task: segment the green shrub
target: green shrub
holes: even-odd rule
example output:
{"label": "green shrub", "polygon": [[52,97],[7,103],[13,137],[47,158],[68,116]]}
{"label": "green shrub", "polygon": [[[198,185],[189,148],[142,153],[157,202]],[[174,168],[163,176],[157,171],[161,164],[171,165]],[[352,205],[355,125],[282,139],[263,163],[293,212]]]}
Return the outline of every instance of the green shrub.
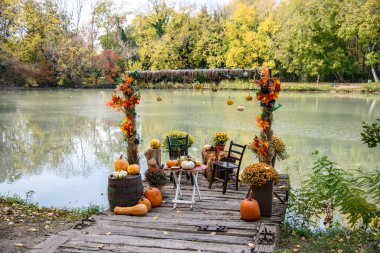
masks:
{"label": "green shrub", "polygon": [[[187,133],[186,132],[178,131],[172,131],[170,132],[165,134],[163,138],[164,138],[162,144],[163,149],[167,152],[169,152],[169,145],[167,137],[175,138],[182,137],[186,137]],[[190,148],[193,144],[195,142],[195,138],[193,136],[189,135],[188,140],[188,148]],[[184,144],[184,140],[180,140],[178,143],[174,143],[177,144]]]}
{"label": "green shrub", "polygon": [[158,187],[162,186],[166,184],[166,178],[165,174],[163,170],[159,168],[149,168],[145,173],[145,178],[149,185],[150,186],[154,187]]}

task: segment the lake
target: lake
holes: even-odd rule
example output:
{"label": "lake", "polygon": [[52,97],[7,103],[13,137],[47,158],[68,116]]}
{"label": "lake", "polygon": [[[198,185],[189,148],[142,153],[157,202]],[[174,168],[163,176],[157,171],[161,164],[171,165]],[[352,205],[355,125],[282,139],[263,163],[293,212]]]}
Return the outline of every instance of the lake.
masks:
{"label": "lake", "polygon": [[[109,99],[113,90],[33,90],[29,91],[0,91],[0,194],[5,195],[19,194],[22,198],[29,189],[35,192],[32,200],[44,206],[71,207],[80,207],[92,204],[107,206],[107,177],[113,170],[113,163],[120,154],[125,152],[125,144],[118,125],[123,118],[123,114],[105,106],[105,101]],[[285,140],[290,156],[288,160],[276,162],[276,169],[290,174],[292,187],[299,185],[299,176],[309,173],[315,160],[311,154],[316,150],[338,163],[340,167],[349,170],[361,167],[371,170],[380,166],[380,148],[370,149],[360,141],[361,121],[374,122],[376,118],[380,118],[380,95],[305,93],[290,93],[282,92],[278,102],[284,105],[274,113],[274,132]],[[142,90],[142,100],[138,108],[138,131],[141,135],[143,142],[139,147],[142,154],[149,145],[149,140],[153,138],[161,139],[165,133],[174,130],[186,131],[195,137],[196,141],[189,154],[200,159],[202,146],[209,141],[214,132],[224,131],[237,143],[246,144],[259,132],[255,118],[260,111],[259,103],[255,101],[249,102],[245,101],[246,91],[219,91],[215,93],[209,91],[177,90]],[[248,149],[244,156],[243,167],[258,160]],[[229,96],[235,100],[234,106],[227,106],[226,101]],[[245,106],[245,111],[239,113],[235,108],[241,104]],[[160,102],[155,101],[158,94],[164,99]],[[163,154],[165,162],[167,154]],[[146,166],[144,161],[142,167]]]}

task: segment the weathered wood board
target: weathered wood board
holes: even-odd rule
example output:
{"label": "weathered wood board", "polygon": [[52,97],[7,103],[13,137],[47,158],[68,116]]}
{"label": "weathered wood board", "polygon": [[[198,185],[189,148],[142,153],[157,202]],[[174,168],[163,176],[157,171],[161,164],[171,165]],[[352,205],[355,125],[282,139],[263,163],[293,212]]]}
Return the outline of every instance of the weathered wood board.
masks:
{"label": "weathered wood board", "polygon": [[[255,222],[246,222],[241,220],[239,210],[241,200],[246,196],[247,186],[241,186],[238,191],[232,189],[233,185],[227,189],[227,193],[223,196],[221,184],[214,184],[212,189],[208,189],[208,183],[204,178],[200,178],[199,183],[203,201],[197,201],[192,211],[187,204],[178,204],[177,209],[173,210],[172,200],[175,193],[174,187],[169,183],[165,188],[164,202],[161,207],[154,209],[144,217],[138,217],[119,215],[114,215],[110,212],[102,215],[96,215],[94,224],[81,230],[75,229],[64,231],[52,237],[30,250],[31,253],[74,252],[78,253],[97,252],[105,253],[118,252],[145,252],[172,253],[177,252],[181,253],[192,252],[234,252],[238,253],[245,252],[273,252],[279,240],[279,226],[286,209],[286,204],[282,204],[275,196],[273,216],[269,218],[262,218]],[[275,187],[275,191],[280,197],[285,198],[288,184],[283,174],[280,181]],[[227,232],[197,231],[200,225],[218,225],[227,226]],[[190,198],[192,186],[189,181],[184,179],[183,198]],[[262,235],[263,231],[271,232],[269,235]]]}

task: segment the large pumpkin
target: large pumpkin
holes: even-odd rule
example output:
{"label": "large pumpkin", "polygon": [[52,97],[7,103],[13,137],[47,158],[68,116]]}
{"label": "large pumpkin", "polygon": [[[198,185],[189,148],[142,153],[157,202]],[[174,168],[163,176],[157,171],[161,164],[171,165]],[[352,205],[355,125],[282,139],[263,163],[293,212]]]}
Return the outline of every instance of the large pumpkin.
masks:
{"label": "large pumpkin", "polygon": [[241,202],[240,207],[240,211],[241,219],[242,219],[246,221],[252,221],[257,220],[260,216],[260,209],[257,201],[253,199],[249,200],[250,199],[245,199]]}
{"label": "large pumpkin", "polygon": [[140,166],[136,164],[131,164],[133,165],[129,165],[127,169],[128,174],[132,175],[136,175],[139,174],[140,170]]}
{"label": "large pumpkin", "polygon": [[161,142],[157,139],[152,139],[150,142],[150,147],[153,149],[159,149],[161,144],[159,143]]}
{"label": "large pumpkin", "polygon": [[162,198],[161,191],[158,189],[153,187],[149,187],[151,188],[146,189],[144,193],[145,198],[146,198],[151,202],[152,206],[153,207],[157,207],[161,205],[162,203]]}
{"label": "large pumpkin", "polygon": [[129,163],[128,165],[128,163],[124,158],[123,160],[123,155],[121,155],[119,159],[115,161],[114,166],[114,170],[117,171],[124,170],[122,171],[127,171]]}

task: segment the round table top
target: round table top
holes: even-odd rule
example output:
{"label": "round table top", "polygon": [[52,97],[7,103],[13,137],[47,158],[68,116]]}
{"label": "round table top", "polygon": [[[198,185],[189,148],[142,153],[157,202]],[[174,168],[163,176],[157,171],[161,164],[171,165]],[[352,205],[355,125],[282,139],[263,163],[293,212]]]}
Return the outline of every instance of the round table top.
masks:
{"label": "round table top", "polygon": [[170,168],[168,167],[166,167],[163,169],[175,172],[178,171],[190,172],[190,173],[204,170],[208,167],[207,166],[202,164],[202,165],[194,167],[193,169],[183,169],[178,166],[174,166]]}

